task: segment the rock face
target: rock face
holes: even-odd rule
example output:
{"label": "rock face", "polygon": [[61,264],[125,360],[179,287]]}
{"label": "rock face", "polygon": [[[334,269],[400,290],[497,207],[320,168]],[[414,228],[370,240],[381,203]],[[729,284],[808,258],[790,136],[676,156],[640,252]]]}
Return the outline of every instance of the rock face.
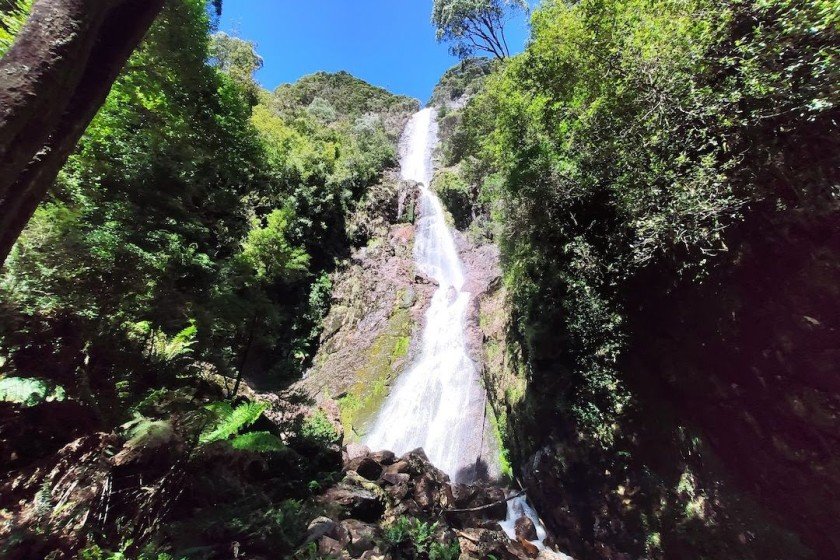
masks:
{"label": "rock face", "polygon": [[333,276],[332,306],[325,320],[319,348],[312,367],[296,387],[314,398],[328,397],[338,399],[347,442],[357,441],[387,395],[389,386],[410,359],[412,334],[419,324],[434,288],[422,279],[415,277],[413,251],[416,184],[398,180],[394,174],[384,179],[379,188],[372,190],[367,201],[351,220],[351,226],[367,244],[354,250],[349,259]]}
{"label": "rock face", "polygon": [[486,559],[492,556],[500,560],[522,560],[528,558],[566,558],[547,550],[541,551],[526,539],[533,535],[523,521],[523,539],[511,541],[498,524],[506,515],[506,491],[498,486],[451,484],[447,475],[433,466],[420,448],[398,458],[388,451],[361,454],[358,446],[353,449],[355,457],[345,459],[343,480],[316,497],[316,503],[327,515],[318,516],[308,523],[308,537],[301,550],[317,550],[319,554],[340,558],[428,558],[430,550],[449,550],[452,556],[433,556],[441,558],[454,558],[459,546],[461,559]]}

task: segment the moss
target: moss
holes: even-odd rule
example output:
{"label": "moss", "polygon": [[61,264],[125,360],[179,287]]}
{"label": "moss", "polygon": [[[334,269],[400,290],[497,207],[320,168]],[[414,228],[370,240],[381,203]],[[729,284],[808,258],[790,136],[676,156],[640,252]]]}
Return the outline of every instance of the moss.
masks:
{"label": "moss", "polygon": [[505,445],[506,435],[507,415],[502,409],[498,417],[488,401],[486,413],[491,423],[492,432],[498,444],[500,472],[503,478],[513,480],[513,471],[510,459],[510,453]]}
{"label": "moss", "polygon": [[407,356],[410,344],[411,320],[410,311],[399,306],[399,297],[398,302],[390,318],[386,329],[373,343],[368,350],[364,366],[355,372],[356,383],[338,400],[342,422],[345,427],[345,443],[358,440],[362,436],[387,396],[392,382],[398,374],[404,358]]}
{"label": "moss", "polygon": [[408,336],[398,337],[393,350],[392,358],[397,359],[406,356],[408,353],[410,343],[410,339]]}

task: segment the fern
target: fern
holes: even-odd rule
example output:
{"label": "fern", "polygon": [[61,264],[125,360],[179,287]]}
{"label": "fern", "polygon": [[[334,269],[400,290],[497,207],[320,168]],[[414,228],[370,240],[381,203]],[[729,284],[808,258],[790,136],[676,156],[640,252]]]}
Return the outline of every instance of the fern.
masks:
{"label": "fern", "polygon": [[250,432],[236,436],[231,442],[233,448],[244,451],[263,452],[280,451],[286,447],[279,438],[269,432],[263,431],[259,432]]}
{"label": "fern", "polygon": [[206,407],[219,416],[217,422],[209,428],[203,431],[199,438],[200,444],[207,444],[218,441],[224,441],[236,435],[244,428],[254,423],[266,409],[267,405],[263,403],[245,403],[233,409],[226,403],[214,403]]}
{"label": "fern", "polygon": [[61,401],[67,397],[64,388],[57,385],[53,386],[42,380],[33,378],[15,377],[13,376],[0,379],[0,401],[4,401],[17,403],[27,407],[34,406],[42,402]]}
{"label": "fern", "polygon": [[162,442],[167,442],[172,438],[173,430],[172,424],[168,421],[164,420],[155,420],[136,414],[134,419],[123,425],[127,439],[125,446],[129,448],[144,447],[156,447]]}
{"label": "fern", "polygon": [[454,540],[448,544],[438,543],[433,543],[429,550],[429,560],[457,560],[460,556],[461,553],[459,541]]}

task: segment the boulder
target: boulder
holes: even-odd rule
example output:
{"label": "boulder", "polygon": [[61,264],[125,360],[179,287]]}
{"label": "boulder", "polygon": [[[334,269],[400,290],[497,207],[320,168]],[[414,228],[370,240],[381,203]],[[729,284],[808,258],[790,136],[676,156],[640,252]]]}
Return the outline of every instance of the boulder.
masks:
{"label": "boulder", "polygon": [[512,542],[503,531],[477,528],[471,528],[457,532],[462,553],[461,559],[486,559],[492,556],[499,560],[528,560],[529,558],[519,543]]}
{"label": "boulder", "polygon": [[390,465],[396,462],[396,455],[390,451],[384,450],[371,453],[370,456],[372,459],[384,466]]}
{"label": "boulder", "polygon": [[318,542],[318,553],[325,557],[338,557],[341,553],[343,548],[341,543],[328,536],[322,536]]}
{"label": "boulder", "polygon": [[343,527],[328,517],[321,516],[312,520],[307,527],[307,535],[306,542],[314,542],[319,541],[324,535],[341,543],[347,542],[347,534]]}
{"label": "boulder", "polygon": [[455,483],[451,485],[451,492],[453,504],[453,507],[461,509],[469,507],[478,490],[478,487],[459,483]]}
{"label": "boulder", "polygon": [[409,462],[402,459],[385,467],[385,472],[390,474],[405,473],[409,473],[410,467]]}
{"label": "boulder", "polygon": [[319,502],[324,504],[333,503],[340,505],[349,517],[371,522],[378,520],[385,511],[385,506],[380,498],[370,490],[342,482],[329,489],[319,497]]}
{"label": "boulder", "polygon": [[441,487],[440,483],[429,473],[423,473],[415,484],[413,495],[416,502],[420,508],[430,513],[438,506]]}
{"label": "boulder", "polygon": [[366,456],[370,454],[370,449],[366,445],[358,443],[351,443],[346,446],[345,450],[347,457],[347,461],[352,461],[352,460]]}
{"label": "boulder", "polygon": [[528,540],[522,537],[518,537],[517,540],[518,544],[521,546],[525,553],[529,558],[537,558],[539,554],[539,548]]}
{"label": "boulder", "polygon": [[341,526],[347,531],[349,538],[346,548],[351,557],[358,558],[367,552],[372,551],[381,539],[381,531],[377,526],[368,524],[355,519],[349,519],[341,522]]}
{"label": "boulder", "polygon": [[361,476],[368,480],[373,481],[378,480],[383,471],[382,466],[376,461],[369,457],[367,457],[362,459],[357,468],[356,467],[356,472]]}
{"label": "boulder", "polygon": [[515,521],[515,534],[518,540],[534,541],[538,539],[536,528],[534,522],[524,514]]}
{"label": "boulder", "polygon": [[394,486],[402,484],[407,484],[410,479],[410,475],[403,473],[395,473],[385,472],[381,477],[382,481],[390,485]]}

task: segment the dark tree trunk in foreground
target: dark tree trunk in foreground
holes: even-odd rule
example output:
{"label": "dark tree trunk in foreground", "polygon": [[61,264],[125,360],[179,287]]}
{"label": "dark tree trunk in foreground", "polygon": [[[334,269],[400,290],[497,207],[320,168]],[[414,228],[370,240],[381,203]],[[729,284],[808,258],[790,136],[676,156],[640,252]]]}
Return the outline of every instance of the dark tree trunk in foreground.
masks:
{"label": "dark tree trunk in foreground", "polygon": [[31,14],[12,47],[0,61],[0,267],[4,263],[13,245],[109,92],[112,85],[128,58],[140,42],[164,4],[164,0],[37,0]]}

